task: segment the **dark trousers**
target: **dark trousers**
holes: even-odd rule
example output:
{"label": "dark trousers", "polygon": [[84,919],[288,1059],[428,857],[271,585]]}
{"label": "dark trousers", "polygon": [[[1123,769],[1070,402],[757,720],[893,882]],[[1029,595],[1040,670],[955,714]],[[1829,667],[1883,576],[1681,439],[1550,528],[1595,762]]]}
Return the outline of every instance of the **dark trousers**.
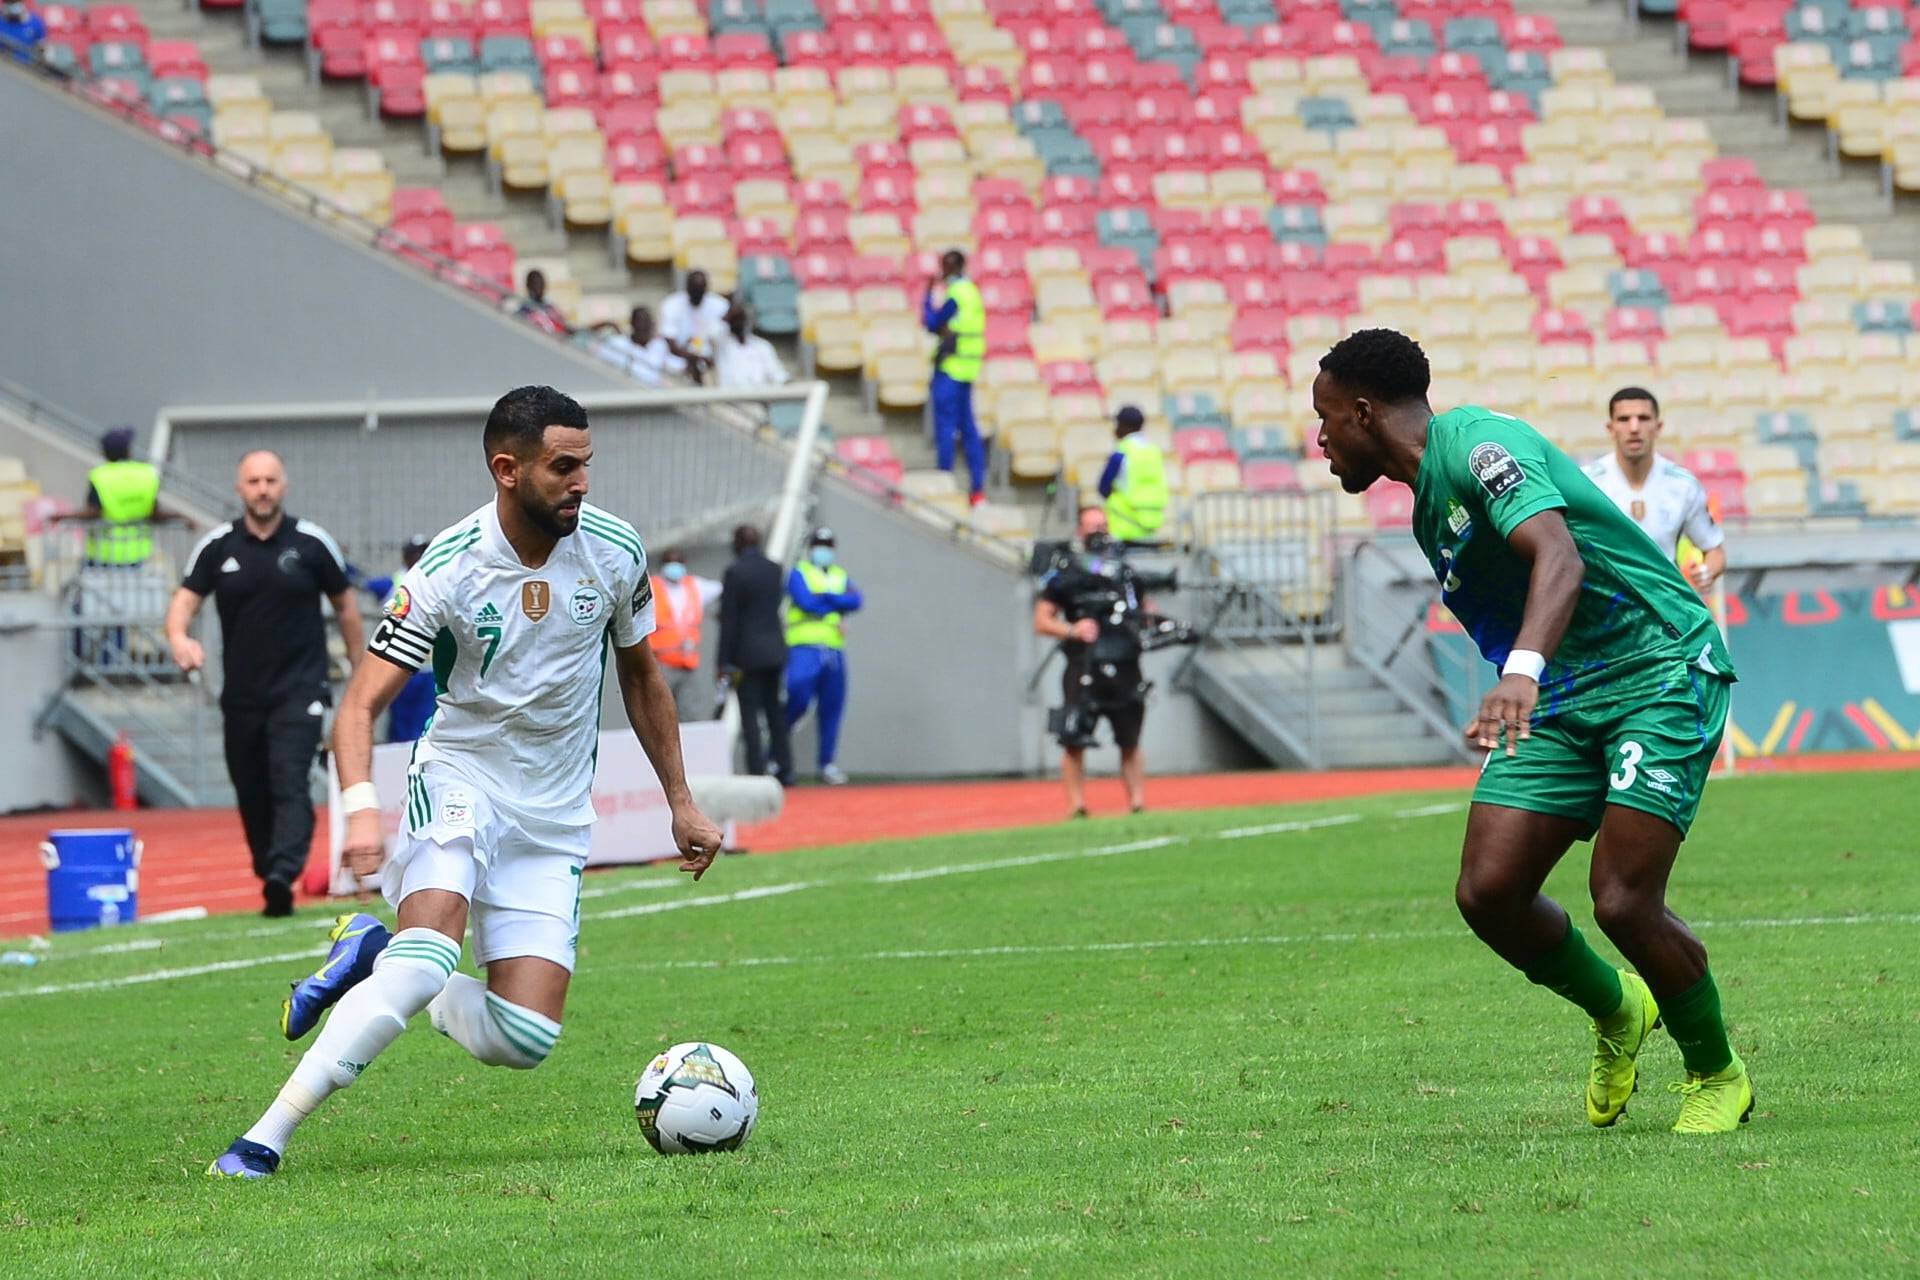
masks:
{"label": "dark trousers", "polygon": [[224,732],[227,763],[256,876],[291,886],[298,882],[307,860],[315,825],[309,778],[322,731],[323,715],[310,713],[311,697],[265,707],[224,707]]}
{"label": "dark trousers", "polygon": [[785,671],[778,667],[742,673],[737,689],[749,775],[761,776],[766,773],[768,757],[762,738],[762,720],[771,742],[771,752],[777,775],[783,783],[792,783],[794,772],[788,728],[782,702]]}

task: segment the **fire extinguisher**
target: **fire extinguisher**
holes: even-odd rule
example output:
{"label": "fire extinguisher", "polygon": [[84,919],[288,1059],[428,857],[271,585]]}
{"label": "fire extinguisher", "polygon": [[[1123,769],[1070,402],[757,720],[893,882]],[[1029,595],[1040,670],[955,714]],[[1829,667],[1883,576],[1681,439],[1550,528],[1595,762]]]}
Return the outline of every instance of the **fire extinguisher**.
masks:
{"label": "fire extinguisher", "polygon": [[134,748],[123,730],[108,751],[107,763],[112,807],[116,810],[131,810],[137,808],[137,790]]}

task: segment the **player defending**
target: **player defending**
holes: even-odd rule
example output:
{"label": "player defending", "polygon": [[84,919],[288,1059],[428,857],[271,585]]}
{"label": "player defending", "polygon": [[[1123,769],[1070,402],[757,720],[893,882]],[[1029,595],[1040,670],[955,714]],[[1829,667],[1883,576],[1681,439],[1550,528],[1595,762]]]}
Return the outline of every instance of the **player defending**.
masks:
{"label": "player defending", "polygon": [[[494,500],[436,537],[390,598],[368,649],[383,662],[361,662],[345,692],[332,738],[346,816],[344,863],[359,875],[382,869],[380,805],[370,780],[373,722],[417,669],[431,661],[440,690],[435,717],[414,752],[397,850],[381,872],[384,897],[398,908],[397,933],[364,914],[341,917],[326,965],[295,987],[283,1010],[283,1031],[297,1041],[336,1000],[339,1006],[265,1114],[208,1169],[211,1174],[256,1179],[276,1172],[293,1130],[329,1095],[352,1084],[420,1011],[485,1065],[537,1068],[556,1045],[577,942],[579,894],[594,813],[590,799],[605,651],[610,645],[627,714],[666,792],[682,869],[699,878],[721,847],[721,834],[690,798],[683,771],[674,700],[646,641],[655,620],[645,552],[632,526],[584,502],[592,450],[587,419],[579,404],[549,387],[522,387],[500,398],[486,421],[483,443],[495,487]],[[486,982],[455,973],[469,919]]]}
{"label": "player defending", "polygon": [[[1436,416],[1426,400],[1431,376],[1421,348],[1399,332],[1372,328],[1346,337],[1325,355],[1311,395],[1332,474],[1355,495],[1385,476],[1414,488],[1413,531],[1441,583],[1444,602],[1502,674],[1465,733],[1490,751],[1470,808],[1456,897],[1460,911],[1481,940],[1533,981],[1581,1007],[1595,1021],[1596,1045],[1586,1097],[1589,1121],[1603,1128],[1619,1120],[1636,1086],[1636,1057],[1663,1015],[1687,1066],[1676,1132],[1731,1132],[1752,1113],[1753,1095],[1746,1069],[1730,1045],[1705,949],[1664,903],[1666,883],[1723,733],[1733,672],[1712,618],[1672,564],[1567,457],[1520,420],[1474,406]],[[1545,878],[1574,842],[1596,834],[1589,876],[1595,920],[1637,972],[1617,972],[1593,951],[1563,909],[1540,892]]]}
{"label": "player defending", "polygon": [[1663,425],[1656,396],[1646,389],[1626,386],[1609,399],[1607,430],[1614,444],[1614,451],[1584,468],[1589,479],[1650,536],[1670,560],[1678,557],[1682,532],[1702,554],[1685,572],[1698,591],[1707,592],[1722,574],[1726,566],[1725,535],[1709,509],[1705,489],[1691,471],[1654,451]]}

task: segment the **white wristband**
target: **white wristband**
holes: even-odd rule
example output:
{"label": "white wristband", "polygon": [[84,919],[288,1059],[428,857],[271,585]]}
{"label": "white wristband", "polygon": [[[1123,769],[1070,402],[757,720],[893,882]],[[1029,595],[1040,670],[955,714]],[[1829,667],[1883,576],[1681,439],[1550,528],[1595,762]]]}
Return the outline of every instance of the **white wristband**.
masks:
{"label": "white wristband", "polygon": [[373,783],[367,781],[354,784],[343,789],[341,793],[342,811],[348,815],[367,809],[377,810],[380,806],[377,791]]}
{"label": "white wristband", "polygon": [[1509,657],[1502,668],[1502,675],[1518,675],[1538,682],[1547,662],[1543,655],[1535,651],[1515,649],[1511,651]]}

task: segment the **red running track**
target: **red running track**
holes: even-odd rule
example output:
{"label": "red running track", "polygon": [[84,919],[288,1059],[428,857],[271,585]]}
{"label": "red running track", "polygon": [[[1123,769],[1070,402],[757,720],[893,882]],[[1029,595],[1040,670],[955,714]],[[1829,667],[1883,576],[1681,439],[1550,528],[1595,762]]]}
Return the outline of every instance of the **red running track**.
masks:
{"label": "red running track", "polygon": [[[54,828],[133,826],[145,845],[138,906],[143,915],[199,906],[214,914],[258,910],[261,900],[236,812],[229,810],[144,810],[136,813],[96,812],[46,813],[0,818],[0,938],[45,931],[46,882],[37,847]],[[756,854],[821,846],[1027,826],[1062,820],[1065,807],[1057,780],[1025,780],[800,788],[790,792],[781,818],[742,829],[739,843]],[[1170,810],[1298,803],[1404,791],[1467,790],[1477,772],[1472,766],[1427,769],[1306,773],[1264,772],[1155,778],[1148,783],[1151,809]],[[1742,763],[1743,773],[1920,767],[1920,752],[1811,755]],[[1120,782],[1106,778],[1089,783],[1089,804],[1096,815],[1125,812]],[[317,825],[313,856],[324,858],[324,813]]]}

